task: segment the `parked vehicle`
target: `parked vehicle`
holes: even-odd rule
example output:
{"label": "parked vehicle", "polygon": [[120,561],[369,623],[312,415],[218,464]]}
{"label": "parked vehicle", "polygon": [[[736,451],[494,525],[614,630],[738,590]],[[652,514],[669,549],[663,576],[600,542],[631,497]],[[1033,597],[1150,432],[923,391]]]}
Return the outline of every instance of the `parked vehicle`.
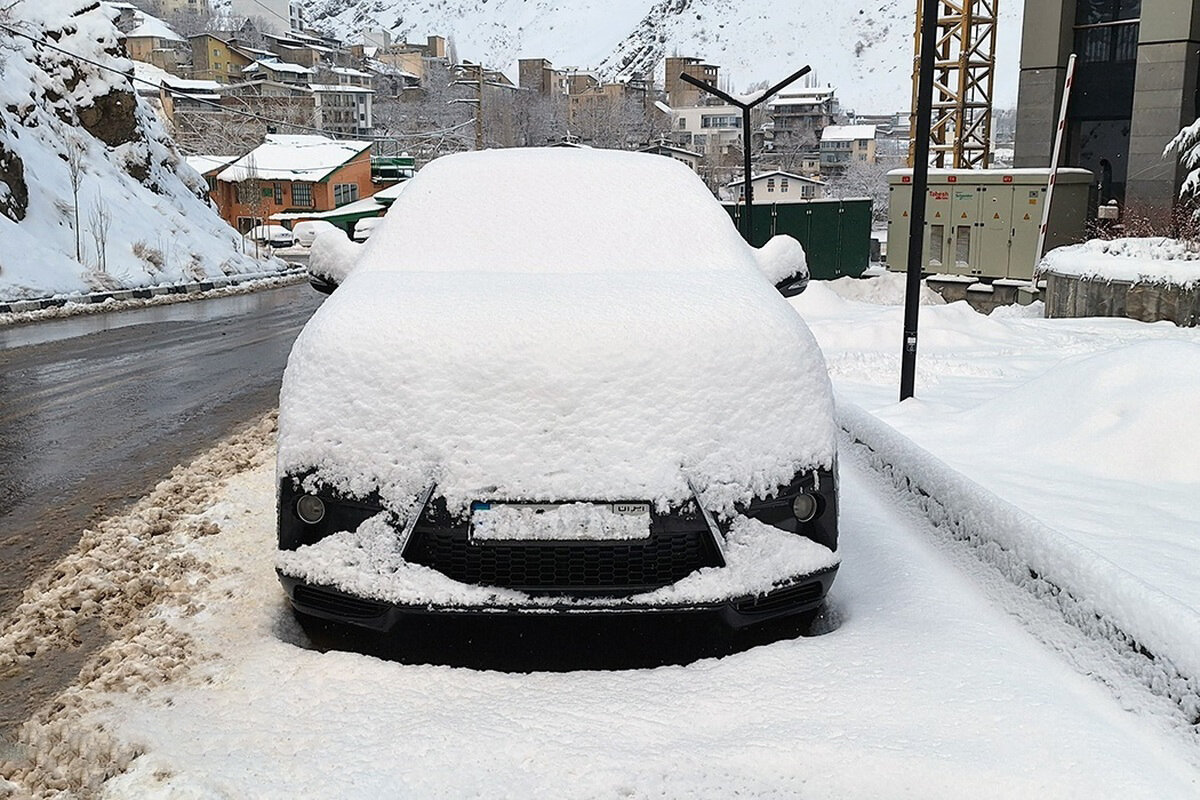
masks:
{"label": "parked vehicle", "polygon": [[660,156],[600,150],[524,149],[469,153],[438,158],[412,179],[338,288],[313,315],[294,345],[283,379],[279,410],[277,570],[298,617],[387,632],[409,615],[519,615],[536,621],[554,614],[610,616],[632,612],[710,615],[736,629],[780,616],[816,614],[838,569],[838,492],[832,392],[824,360],[809,330],[774,285],[796,291],[807,271],[797,242],[782,238],[757,251],[745,244],[700,179],[685,166]]}
{"label": "parked vehicle", "polygon": [[293,232],[281,225],[268,224],[254,227],[246,234],[246,238],[261,245],[276,247],[290,247],[294,242]]}
{"label": "parked vehicle", "polygon": [[338,227],[329,222],[322,220],[305,220],[295,224],[292,230],[297,244],[306,247],[311,247],[316,236],[321,233],[331,231],[341,231]]}

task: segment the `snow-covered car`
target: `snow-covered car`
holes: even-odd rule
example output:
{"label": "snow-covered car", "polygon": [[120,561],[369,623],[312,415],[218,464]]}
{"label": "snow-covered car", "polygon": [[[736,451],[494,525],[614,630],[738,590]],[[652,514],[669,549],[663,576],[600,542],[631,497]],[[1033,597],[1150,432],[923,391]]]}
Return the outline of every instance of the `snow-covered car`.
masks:
{"label": "snow-covered car", "polygon": [[808,328],[773,284],[804,270],[802,249],[784,241],[758,252],[741,241],[730,219],[693,171],[661,156],[597,150],[523,149],[458,154],[437,159],[419,172],[360,253],[354,270],[313,316],[294,344],[282,383],[279,414],[277,571],[298,616],[388,632],[408,614],[619,614],[633,611],[711,614],[736,628],[784,615],[815,615],[838,569],[838,487],[832,393],[824,359]]}
{"label": "snow-covered car", "polygon": [[359,220],[355,223],[352,236],[353,240],[360,243],[367,240],[383,221],[382,217],[368,217]]}
{"label": "snow-covered car", "polygon": [[247,239],[260,244],[275,247],[290,247],[294,242],[293,232],[281,225],[267,224],[253,227],[246,235]]}
{"label": "snow-covered car", "polygon": [[305,220],[295,224],[292,230],[296,244],[305,247],[311,247],[318,234],[333,231],[341,231],[338,227],[329,222],[322,220]]}

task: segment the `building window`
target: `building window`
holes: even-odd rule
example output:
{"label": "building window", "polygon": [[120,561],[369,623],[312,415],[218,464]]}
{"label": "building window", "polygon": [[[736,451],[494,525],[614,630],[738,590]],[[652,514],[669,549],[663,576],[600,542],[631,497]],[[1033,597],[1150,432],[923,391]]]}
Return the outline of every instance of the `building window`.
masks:
{"label": "building window", "polygon": [[357,184],[352,183],[334,184],[334,201],[335,207],[357,200],[359,195],[359,188]]}
{"label": "building window", "polygon": [[736,115],[702,115],[701,120],[701,128],[741,128],[741,117]]}
{"label": "building window", "polygon": [[1075,49],[1082,63],[1136,63],[1141,0],[1078,0],[1076,7],[1075,30]]}
{"label": "building window", "polygon": [[283,205],[283,198],[282,185],[279,183],[273,183],[273,200],[276,205]]}
{"label": "building window", "polygon": [[255,227],[262,224],[261,218],[239,216],[237,219],[237,228],[240,233],[245,234]]}
{"label": "building window", "polygon": [[292,205],[299,207],[312,207],[313,205],[311,184],[305,183],[292,183]]}
{"label": "building window", "polygon": [[260,188],[257,181],[251,180],[242,181],[237,184],[237,199],[239,203],[246,205],[250,205],[258,202],[260,195]]}
{"label": "building window", "polygon": [[802,186],[801,191],[801,195],[802,199],[811,199],[814,195],[814,188],[810,185],[807,184]]}
{"label": "building window", "polygon": [[785,193],[789,191],[789,179],[783,176],[780,180],[780,189],[781,193]]}
{"label": "building window", "polygon": [[678,127],[681,130],[686,130],[687,126],[687,121],[685,117],[680,117]]}
{"label": "building window", "polygon": [[775,178],[767,178],[767,192],[775,192]]}

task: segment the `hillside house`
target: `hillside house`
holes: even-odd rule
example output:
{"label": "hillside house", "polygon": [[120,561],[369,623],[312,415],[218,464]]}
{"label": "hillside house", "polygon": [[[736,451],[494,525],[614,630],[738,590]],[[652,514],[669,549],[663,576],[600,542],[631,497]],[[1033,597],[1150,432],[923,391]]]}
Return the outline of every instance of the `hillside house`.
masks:
{"label": "hillside house", "polygon": [[217,173],[216,188],[211,195],[223,219],[243,233],[279,212],[317,212],[330,210],[371,195],[374,191],[371,179],[370,141],[338,141],[316,135],[268,135],[264,143]]}

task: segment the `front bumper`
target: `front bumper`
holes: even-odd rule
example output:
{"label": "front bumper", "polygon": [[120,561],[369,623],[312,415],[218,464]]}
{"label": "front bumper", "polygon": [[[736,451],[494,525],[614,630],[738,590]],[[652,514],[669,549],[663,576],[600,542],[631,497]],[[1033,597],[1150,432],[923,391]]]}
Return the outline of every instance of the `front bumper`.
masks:
{"label": "front bumper", "polygon": [[513,604],[477,606],[465,605],[403,604],[359,597],[333,587],[312,584],[280,572],[279,577],[294,610],[303,616],[382,633],[394,633],[411,620],[436,618],[476,618],[519,617],[527,619],[614,619],[649,616],[706,618],[728,629],[739,630],[767,621],[814,611],[821,606],[836,575],[837,565],[796,577],[762,594],[705,602],[640,604],[619,598],[590,598],[585,602],[564,599],[563,603]]}

